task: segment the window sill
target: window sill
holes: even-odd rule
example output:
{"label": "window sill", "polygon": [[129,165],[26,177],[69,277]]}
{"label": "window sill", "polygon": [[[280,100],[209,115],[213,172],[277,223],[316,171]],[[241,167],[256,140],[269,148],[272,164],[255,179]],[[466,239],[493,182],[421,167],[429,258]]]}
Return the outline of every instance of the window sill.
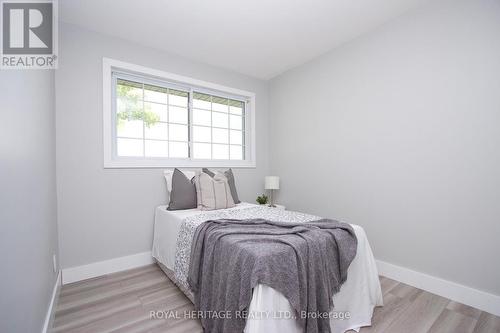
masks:
{"label": "window sill", "polygon": [[249,161],[207,160],[186,160],[182,159],[176,160],[171,159],[169,160],[160,160],[162,159],[154,160],[119,159],[104,161],[104,169],[111,169],[115,168],[122,169],[131,168],[129,169],[138,168],[173,168],[171,167],[188,168],[212,167],[219,168],[256,168],[256,165],[255,161]]}

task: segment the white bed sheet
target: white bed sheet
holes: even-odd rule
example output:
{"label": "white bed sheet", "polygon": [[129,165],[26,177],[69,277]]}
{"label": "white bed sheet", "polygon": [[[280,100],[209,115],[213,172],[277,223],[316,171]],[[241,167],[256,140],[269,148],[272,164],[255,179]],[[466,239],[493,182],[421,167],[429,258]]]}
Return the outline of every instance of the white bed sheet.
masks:
{"label": "white bed sheet", "polygon": [[[384,305],[375,261],[366,235],[362,227],[352,224],[358,240],[357,253],[348,270],[348,278],[339,291],[333,298],[335,307],[334,312],[340,312],[349,313],[350,318],[336,319],[333,313],[330,320],[333,333],[342,333],[351,329],[358,331],[360,327],[371,325],[371,320],[374,307]],[[198,209],[171,211],[166,210],[166,206],[158,206],[155,212],[154,238],[152,252],[154,258],[171,270],[174,270],[176,244],[177,238],[183,219],[201,213]],[[248,311],[255,314],[284,313],[293,313],[290,303],[281,293],[265,285],[260,284],[254,288],[252,300]],[[267,318],[248,318],[245,329],[245,333],[270,332],[283,332],[298,333],[302,331],[294,319],[278,318],[272,315]],[[255,205],[247,203],[241,203],[231,209],[241,209]]]}

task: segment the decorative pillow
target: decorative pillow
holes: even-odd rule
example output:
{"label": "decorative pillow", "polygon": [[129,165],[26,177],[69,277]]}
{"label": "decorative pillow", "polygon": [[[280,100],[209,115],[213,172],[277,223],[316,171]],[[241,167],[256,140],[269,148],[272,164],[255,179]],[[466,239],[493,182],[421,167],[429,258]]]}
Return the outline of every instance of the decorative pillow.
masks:
{"label": "decorative pillow", "polygon": [[228,183],[227,178],[223,175],[219,173],[216,174],[212,177],[206,173],[203,172],[194,177],[194,181],[196,188],[198,208],[202,210],[210,210],[230,208],[235,206]]}
{"label": "decorative pillow", "polygon": [[[227,179],[229,187],[230,187],[231,195],[233,199],[235,204],[239,204],[241,202],[239,199],[236,188],[235,183],[235,179],[231,168],[224,172],[224,175]],[[216,173],[213,172],[206,168],[203,168],[202,171],[212,177],[214,177]]]}
{"label": "decorative pillow", "polygon": [[[174,171],[174,169],[166,169],[168,170],[164,170],[164,176],[166,181],[167,187],[167,191],[170,193],[172,190],[172,179]],[[180,171],[189,179],[191,179],[196,175],[196,171],[182,170],[177,169]]]}
{"label": "decorative pillow", "polygon": [[195,186],[193,182],[182,172],[176,168],[173,173],[172,178],[172,190],[170,193],[170,201],[167,210],[179,210],[197,208],[197,195]]}

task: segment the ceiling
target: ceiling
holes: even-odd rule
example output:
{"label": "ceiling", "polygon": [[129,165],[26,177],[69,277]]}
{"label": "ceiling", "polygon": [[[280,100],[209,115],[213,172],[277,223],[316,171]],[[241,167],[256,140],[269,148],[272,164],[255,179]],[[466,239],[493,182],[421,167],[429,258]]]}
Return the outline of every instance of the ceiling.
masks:
{"label": "ceiling", "polygon": [[269,79],[287,70],[310,60],[351,39],[373,29],[408,10],[416,7],[429,0],[149,0],[145,1],[131,0],[61,0],[60,5],[60,17],[62,21],[80,26],[90,30],[130,40],[142,45],[164,50],[196,61],[224,68],[262,79]]}

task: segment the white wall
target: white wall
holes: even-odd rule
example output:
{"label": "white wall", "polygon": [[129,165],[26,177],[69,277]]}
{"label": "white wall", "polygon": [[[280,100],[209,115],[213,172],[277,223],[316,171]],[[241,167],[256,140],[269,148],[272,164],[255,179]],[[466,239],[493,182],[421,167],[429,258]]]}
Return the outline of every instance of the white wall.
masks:
{"label": "white wall", "polygon": [[55,160],[54,72],[47,70],[1,70],[0,75],[0,230],[1,271],[0,276],[0,332],[40,332],[42,328],[56,280],[57,275],[53,270],[52,256],[58,252],[57,233]]}
{"label": "white wall", "polygon": [[58,185],[58,211],[62,267],[67,268],[151,250],[155,206],[166,203],[166,190],[162,169],[103,169],[102,118],[102,58],[107,57],[254,92],[256,93],[257,159],[257,169],[235,169],[237,186],[241,199],[253,202],[262,189],[263,179],[268,171],[267,133],[268,113],[268,86],[265,82],[206,65],[189,61],[176,56],[118,39],[83,30],[73,25],[61,24],[60,29],[60,57],[59,68],[56,72],[57,165]]}
{"label": "white wall", "polygon": [[271,171],[283,178],[278,200],[289,207],[362,225],[366,230],[376,257],[388,262],[500,295],[500,268],[498,264],[500,225],[500,2],[495,0],[435,1],[337,49],[313,61],[275,78],[270,85],[270,153]]}

